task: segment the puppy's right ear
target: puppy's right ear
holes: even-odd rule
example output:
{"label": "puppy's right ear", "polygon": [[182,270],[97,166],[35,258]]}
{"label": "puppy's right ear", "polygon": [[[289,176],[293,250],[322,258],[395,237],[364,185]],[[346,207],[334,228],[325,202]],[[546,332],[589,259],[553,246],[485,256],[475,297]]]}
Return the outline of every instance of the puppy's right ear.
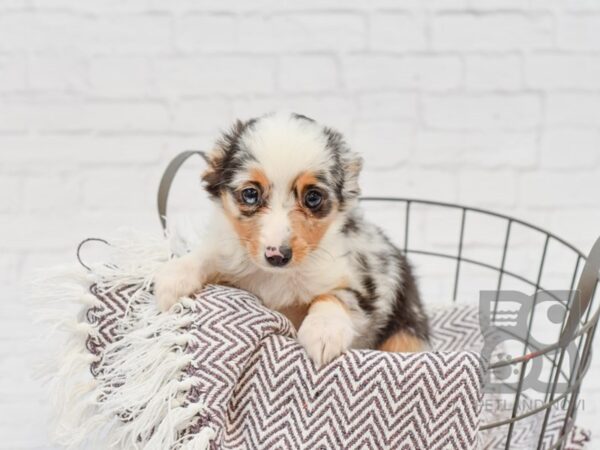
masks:
{"label": "puppy's right ear", "polygon": [[202,175],[202,181],[205,189],[213,198],[219,198],[223,186],[230,180],[226,180],[227,168],[231,162],[232,158],[238,147],[238,142],[241,135],[247,127],[250,121],[244,122],[237,120],[229,131],[223,133],[213,149],[207,156],[208,167]]}

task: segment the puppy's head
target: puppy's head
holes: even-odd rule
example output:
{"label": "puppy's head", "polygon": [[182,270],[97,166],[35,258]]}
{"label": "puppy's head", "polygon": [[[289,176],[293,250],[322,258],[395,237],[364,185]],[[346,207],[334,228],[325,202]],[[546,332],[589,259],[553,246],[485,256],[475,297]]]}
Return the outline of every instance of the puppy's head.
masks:
{"label": "puppy's head", "polygon": [[274,114],[244,122],[238,121],[218,142],[210,157],[209,167],[203,176],[204,185],[209,194],[219,203],[253,261],[262,268],[274,270],[286,269],[300,264],[310,253],[319,248],[322,239],[334,223],[354,205],[359,194],[358,177],[361,167],[361,158],[349,150],[340,134],[304,116],[293,114]]}

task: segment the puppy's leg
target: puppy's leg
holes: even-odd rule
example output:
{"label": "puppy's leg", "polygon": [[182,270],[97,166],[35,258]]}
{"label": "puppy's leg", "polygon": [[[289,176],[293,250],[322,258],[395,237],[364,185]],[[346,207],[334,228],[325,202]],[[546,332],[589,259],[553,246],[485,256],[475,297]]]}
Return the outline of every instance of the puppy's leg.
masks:
{"label": "puppy's leg", "polygon": [[379,346],[378,350],[389,352],[419,352],[427,350],[428,346],[426,342],[410,333],[405,331],[399,331],[389,337]]}
{"label": "puppy's leg", "polygon": [[188,296],[198,291],[203,287],[207,280],[208,274],[206,270],[207,266],[207,258],[198,252],[197,250],[184,256],[169,261],[164,266],[156,275],[154,279],[154,290],[159,309],[163,311],[169,310],[181,297]]}
{"label": "puppy's leg", "polygon": [[298,332],[298,341],[304,347],[311,358],[318,366],[326,364],[349,348],[357,334],[348,308],[335,294],[325,294],[316,297],[311,304],[307,315]]}

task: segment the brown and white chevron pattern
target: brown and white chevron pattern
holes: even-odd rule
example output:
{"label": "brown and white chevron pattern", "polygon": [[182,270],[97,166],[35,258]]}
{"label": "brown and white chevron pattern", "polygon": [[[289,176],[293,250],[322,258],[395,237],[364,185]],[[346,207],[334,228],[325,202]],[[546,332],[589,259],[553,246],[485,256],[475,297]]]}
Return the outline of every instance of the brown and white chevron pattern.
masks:
{"label": "brown and white chevron pattern", "polygon": [[[194,359],[186,371],[200,380],[188,391],[188,402],[202,401],[210,407],[183,434],[193,433],[204,426],[211,425],[217,432],[213,447],[223,449],[356,448],[455,449],[490,448],[478,433],[482,400],[482,364],[477,354],[482,344],[476,309],[459,306],[432,313],[434,352],[415,354],[395,354],[353,349],[320,370],[315,367],[295,340],[295,331],[286,317],[262,307],[256,297],[244,291],[217,286],[207,286],[187,313],[195,319],[189,330],[196,338],[185,349]],[[101,358],[106,344],[120,338],[119,322],[138,287],[133,286],[101,293],[93,286],[91,291],[103,304],[88,311],[87,319],[98,331],[87,343],[89,351]],[[486,435],[488,445],[498,437]]]}
{"label": "brown and white chevron pattern", "polygon": [[238,384],[228,407],[226,429],[232,431],[225,434],[223,442],[225,448],[417,448],[436,449],[456,448],[464,449],[473,448],[476,442],[480,403],[480,368],[477,355],[465,352],[456,352],[417,354],[389,354],[377,352],[354,350],[318,371],[294,340],[280,336],[274,336],[265,340]]}

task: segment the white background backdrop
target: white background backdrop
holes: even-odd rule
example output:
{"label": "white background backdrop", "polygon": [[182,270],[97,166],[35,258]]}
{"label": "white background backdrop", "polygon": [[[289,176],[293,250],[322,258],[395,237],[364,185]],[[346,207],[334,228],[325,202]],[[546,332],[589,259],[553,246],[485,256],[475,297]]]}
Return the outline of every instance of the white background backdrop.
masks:
{"label": "white background backdrop", "polygon": [[[25,340],[33,328],[23,302],[23,286],[33,268],[72,260],[74,247],[83,237],[108,234],[124,225],[159,233],[154,197],[161,170],[175,153],[186,148],[207,148],[218,132],[236,118],[247,118],[276,109],[295,110],[340,129],[367,160],[362,182],[365,193],[427,198],[491,208],[544,226],[586,251],[600,232],[600,2],[593,0],[304,0],[295,2],[272,0],[211,0],[162,2],[153,0],[0,0],[0,323],[0,449],[47,449],[44,423],[47,412],[37,383],[30,378],[28,358],[39,350]],[[585,406],[579,417],[582,424],[594,428],[600,417],[600,358],[596,358],[591,376],[583,391]],[[176,190],[180,207],[186,201],[202,203],[195,175],[200,162],[185,170],[191,188]]]}

